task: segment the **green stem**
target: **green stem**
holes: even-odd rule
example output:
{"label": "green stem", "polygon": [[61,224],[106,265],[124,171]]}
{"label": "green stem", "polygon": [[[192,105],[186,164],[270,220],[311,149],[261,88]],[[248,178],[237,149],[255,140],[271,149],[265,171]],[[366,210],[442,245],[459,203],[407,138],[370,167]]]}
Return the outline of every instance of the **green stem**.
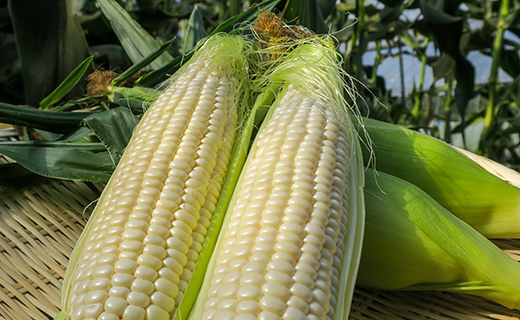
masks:
{"label": "green stem", "polygon": [[426,66],[426,50],[429,40],[429,38],[425,38],[424,43],[424,51],[421,58],[421,62],[422,64],[418,90],[417,90],[415,98],[415,103],[414,107],[412,111],[412,115],[414,119],[418,119],[420,110],[421,99],[424,85],[425,72]]}
{"label": "green stem", "polygon": [[354,13],[358,20],[353,26],[353,30],[350,43],[350,47],[347,47],[345,54],[345,58],[344,69],[359,80],[362,73],[362,51],[364,39],[364,33],[363,28],[365,21],[365,17],[364,0],[356,0],[355,3],[356,5]]}
{"label": "green stem", "polygon": [[356,53],[355,49],[357,38],[358,29],[359,27],[357,22],[353,26],[353,30],[350,41],[347,46],[346,51],[345,49],[344,64],[344,68],[348,73],[353,74],[354,74],[353,66],[354,62],[353,61],[354,59],[352,55]]}
{"label": "green stem", "polygon": [[226,20],[226,1],[220,1],[217,6],[218,8],[218,20],[219,24]]}
{"label": "green stem", "polygon": [[230,17],[232,17],[236,16],[242,12],[242,1],[240,0],[232,0],[230,1],[229,2],[229,7]]}
{"label": "green stem", "polygon": [[[401,89],[402,107],[402,111],[406,110],[406,105],[405,84],[404,73],[403,56],[401,44],[401,38],[399,35],[397,46],[398,46],[399,58],[400,78]],[[394,121],[398,120],[398,118],[397,117]]]}
{"label": "green stem", "polygon": [[362,56],[364,51],[365,45],[365,33],[364,29],[365,19],[365,15],[364,0],[357,0],[356,4],[358,8],[358,20],[359,18],[358,25],[359,23],[358,30],[358,44],[357,51],[355,57],[355,75],[357,79],[361,79],[363,71],[362,70]]}
{"label": "green stem", "polygon": [[445,110],[446,110],[445,124],[444,139],[447,143],[451,143],[451,129],[450,125],[451,121],[451,112],[452,90],[453,80],[451,75],[450,74],[447,78],[447,82],[448,88],[446,92]]}
{"label": "green stem", "polygon": [[370,82],[375,85],[377,80],[377,73],[378,67],[380,64],[382,60],[381,49],[381,43],[380,41],[376,41],[376,49],[377,53],[374,62],[373,69],[371,77]]}
{"label": "green stem", "polygon": [[499,62],[501,57],[503,45],[503,37],[505,30],[505,19],[509,13],[509,0],[502,0],[499,20],[497,24],[497,34],[494,41],[492,56],[493,59],[488,83],[489,87],[489,101],[485,117],[485,125],[482,137],[484,139],[489,136],[496,121],[495,116],[497,100],[498,82],[498,74]]}

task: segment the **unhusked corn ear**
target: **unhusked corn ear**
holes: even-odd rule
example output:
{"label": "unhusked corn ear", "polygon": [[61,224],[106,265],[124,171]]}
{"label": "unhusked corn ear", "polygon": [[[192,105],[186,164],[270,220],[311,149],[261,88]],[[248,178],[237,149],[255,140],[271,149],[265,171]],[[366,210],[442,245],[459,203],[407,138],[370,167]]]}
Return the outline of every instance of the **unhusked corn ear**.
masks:
{"label": "unhusked corn ear", "polygon": [[[350,287],[353,283],[350,262],[357,269],[363,213],[357,211],[358,191],[362,181],[358,171],[361,166],[360,151],[356,137],[337,111],[342,107],[334,104],[335,99],[321,101],[308,92],[308,88],[288,85],[268,116],[267,121],[256,138],[229,209],[207,276],[207,280],[190,318],[208,320],[235,319],[289,320],[308,319],[343,319],[346,315],[343,306],[345,300],[350,304]],[[284,69],[284,61],[276,70],[290,78],[293,74]],[[306,54],[295,50],[294,54]],[[354,241],[358,247],[353,251]]]}
{"label": "unhusked corn ear", "polygon": [[365,198],[366,202],[366,227],[357,285],[388,290],[439,290],[471,294],[485,297],[510,308],[520,309],[520,264],[467,224],[449,212],[417,186],[396,177],[380,172],[376,175],[368,168],[366,176]]}
{"label": "unhusked corn ear", "polygon": [[239,89],[234,66],[229,61],[240,62],[243,46],[236,46],[232,57],[225,58],[205,55],[205,48],[217,54],[220,46],[228,47],[243,42],[238,38],[219,36],[209,40],[190,64],[182,70],[170,88],[160,95],[139,124],[118,166],[104,192],[71,258],[63,292],[63,309],[71,320],[111,320],[116,319],[139,320],[168,320],[180,302],[196,262],[222,188],[237,128],[237,110],[235,104]]}
{"label": "unhusked corn ear", "polygon": [[495,163],[495,168],[499,168],[500,173],[482,165],[482,161],[478,162],[476,157],[466,153],[430,136],[394,125],[366,118],[365,127],[373,143],[373,150],[363,149],[365,164],[369,164],[370,159],[375,158],[375,169],[395,176],[412,183],[426,192],[444,207],[488,238],[520,238],[520,188],[518,188],[518,173],[505,172],[509,170]]}

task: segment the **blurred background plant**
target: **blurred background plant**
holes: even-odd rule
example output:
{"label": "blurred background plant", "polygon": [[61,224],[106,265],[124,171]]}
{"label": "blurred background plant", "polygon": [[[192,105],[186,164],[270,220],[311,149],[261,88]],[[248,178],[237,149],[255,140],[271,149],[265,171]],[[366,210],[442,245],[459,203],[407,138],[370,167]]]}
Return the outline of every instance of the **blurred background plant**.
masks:
{"label": "blurred background plant", "polygon": [[[273,11],[291,24],[301,24],[320,34],[330,33],[337,39],[339,52],[344,56],[344,67],[360,94],[357,101],[363,115],[420,131],[491,158],[515,169],[520,169],[520,0],[273,0],[263,1],[223,0],[63,0],[38,3],[28,0],[0,0],[0,122],[24,126],[20,133],[22,142],[0,142],[0,152],[33,171],[50,177],[74,178],[78,168],[94,161],[107,171],[98,175],[86,169],[81,180],[104,181],[114,167],[145,104],[156,97],[156,88],[185,61],[198,41],[209,34],[222,31],[231,32],[254,20],[261,11]],[[68,171],[63,158],[84,157],[86,149],[91,157]],[[42,169],[34,155],[42,152],[49,162]],[[108,120],[114,124],[116,134],[103,129]],[[10,168],[0,166],[0,173],[14,170]],[[20,109],[20,104],[41,110]],[[65,168],[56,174],[53,165]],[[87,109],[90,113],[67,112]],[[87,85],[87,77],[98,86]],[[100,73],[95,70],[108,70],[112,73]]]}

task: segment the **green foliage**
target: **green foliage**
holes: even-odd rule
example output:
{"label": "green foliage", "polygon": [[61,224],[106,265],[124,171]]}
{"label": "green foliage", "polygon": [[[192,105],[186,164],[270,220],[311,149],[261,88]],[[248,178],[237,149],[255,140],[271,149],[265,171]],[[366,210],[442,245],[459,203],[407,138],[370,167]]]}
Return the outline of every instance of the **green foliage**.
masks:
{"label": "green foliage", "polygon": [[200,8],[196,5],[188,21],[188,24],[185,30],[183,37],[183,51],[187,52],[194,48],[199,41],[207,36],[207,32],[204,27],[203,23],[203,19]]}
{"label": "green foliage", "polygon": [[0,165],[0,187],[5,187],[14,189],[33,183],[37,182],[41,180],[41,176],[38,175],[27,169],[18,163],[5,163]]}
{"label": "green foliage", "polygon": [[84,119],[84,123],[93,131],[109,152],[115,167],[119,162],[127,145],[130,140],[134,128],[137,124],[138,120],[134,117],[128,109],[123,107],[119,107],[105,112],[97,113],[92,114]]}
{"label": "green foliage", "polygon": [[[288,0],[284,9],[282,16],[289,24],[298,24],[306,27],[318,33],[326,33],[327,31],[326,25],[321,11],[320,6],[317,0]],[[324,6],[328,4],[322,1]]]}
{"label": "green foliage", "polygon": [[175,39],[173,39],[164,43],[156,50],[148,55],[149,56],[144,57],[129,68],[119,76],[111,82],[111,86],[116,86],[129,78],[148,65],[160,56],[168,49]]}
{"label": "green foliage", "polygon": [[[98,3],[105,16],[110,22],[113,29],[131,60],[135,63],[140,61],[147,56],[160,49],[160,44],[121,7],[117,3],[115,0],[99,0]],[[153,62],[150,64],[150,68],[155,69],[163,66],[172,60],[172,58],[168,53],[164,53]]]}
{"label": "green foliage", "polygon": [[[89,54],[83,31],[72,15],[71,6],[72,0],[58,0],[49,2],[25,0],[9,0],[9,10],[17,46],[16,47],[23,79],[23,88],[17,88],[25,93],[25,103],[37,107],[42,98],[56,88],[70,72],[80,64]],[[86,82],[82,79],[79,85],[66,97],[71,98],[81,94]]]}
{"label": "green foliage", "polygon": [[[35,128],[46,142],[70,143],[80,139],[103,146],[112,165],[118,161],[123,146],[138,118],[157,97],[157,90],[164,88],[166,79],[191,58],[194,49],[201,39],[220,32],[248,34],[250,26],[262,11],[273,12],[291,23],[304,25],[317,33],[332,33],[337,40],[336,46],[344,58],[344,70],[357,80],[351,82],[360,95],[355,99],[364,115],[427,133],[448,142],[464,140],[470,129],[486,121],[486,131],[482,134],[478,152],[515,168],[520,168],[520,65],[518,39],[504,34],[520,36],[520,0],[508,0],[476,2],[465,0],[385,0],[380,2],[357,0],[314,0],[310,1],[284,0],[249,1],[250,7],[244,7],[245,1],[204,0],[200,1],[148,0],[59,0],[50,5],[26,5],[24,1],[9,1],[10,17],[0,20],[0,44],[3,50],[0,58],[0,122]],[[123,73],[110,81],[104,93],[84,97],[85,78],[92,70],[88,63],[96,69],[113,70]],[[473,65],[467,56],[474,53],[484,54],[494,61],[488,82],[476,83],[475,71],[483,67]],[[413,78],[416,84],[399,92],[390,90],[381,71],[390,59],[396,64],[395,76],[403,84]],[[107,121],[125,132],[118,142],[94,125],[96,120],[82,121],[86,118]],[[410,57],[416,58],[419,65],[415,74],[406,69],[403,62]],[[17,104],[27,104],[53,110],[47,111],[18,107]],[[502,84],[498,76],[500,69],[512,79]],[[23,148],[45,148],[41,145],[19,146]],[[373,62],[366,58],[369,53],[374,55]],[[121,116],[123,125],[114,123]],[[428,79],[429,69],[433,74],[433,79]],[[47,43],[42,50],[39,43]],[[83,60],[92,54],[92,60]],[[54,151],[64,149],[53,146]],[[90,112],[78,112],[85,108]]]}
{"label": "green foliage", "polygon": [[89,112],[75,113],[64,113],[38,110],[19,106],[2,103],[0,101],[0,122],[23,126],[35,128],[57,133],[66,133],[71,131],[79,126],[84,118],[90,114]]}
{"label": "green foliage", "polygon": [[62,83],[50,94],[44,99],[40,103],[40,110],[46,110],[53,104],[57,102],[73,89],[76,84],[80,81],[90,65],[93,58],[92,56],[86,59],[68,75]]}
{"label": "green foliage", "polygon": [[108,152],[101,143],[71,143],[58,141],[54,142],[37,142],[33,141],[27,142],[23,141],[21,142],[0,142],[0,152],[14,160],[25,168],[42,176],[47,177],[73,180],[92,181],[100,181],[107,182],[115,168]]}

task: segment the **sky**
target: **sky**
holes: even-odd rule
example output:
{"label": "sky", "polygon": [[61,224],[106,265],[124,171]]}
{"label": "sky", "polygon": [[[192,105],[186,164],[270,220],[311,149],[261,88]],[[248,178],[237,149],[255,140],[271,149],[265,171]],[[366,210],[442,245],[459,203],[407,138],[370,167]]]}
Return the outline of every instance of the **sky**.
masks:
{"label": "sky", "polygon": [[[387,89],[391,90],[393,95],[400,95],[401,86],[399,60],[397,57],[388,57],[380,64],[377,74],[385,79]],[[409,54],[403,53],[403,69],[406,71],[404,76],[405,90],[407,94],[411,92],[413,87],[414,82],[418,87],[421,70],[421,61]],[[472,63],[475,68],[475,73],[476,83],[486,83],[490,73],[492,58],[477,51],[470,51],[467,56],[468,60]],[[420,9],[406,10],[402,17],[404,19],[414,20],[421,16]],[[363,64],[367,66],[373,65],[376,55],[376,51],[368,51],[363,56]],[[426,66],[425,75],[424,88],[429,88],[433,81],[433,72],[431,67]],[[439,52],[435,52],[434,43],[429,42],[426,52],[427,56],[437,56]],[[500,69],[499,72],[499,81],[504,82],[513,80],[512,78]],[[520,44],[520,39],[510,32],[506,31],[504,37]],[[470,28],[475,29],[480,28],[479,21],[469,21]],[[442,79],[437,85],[443,85]],[[398,49],[394,49],[395,54]]]}

